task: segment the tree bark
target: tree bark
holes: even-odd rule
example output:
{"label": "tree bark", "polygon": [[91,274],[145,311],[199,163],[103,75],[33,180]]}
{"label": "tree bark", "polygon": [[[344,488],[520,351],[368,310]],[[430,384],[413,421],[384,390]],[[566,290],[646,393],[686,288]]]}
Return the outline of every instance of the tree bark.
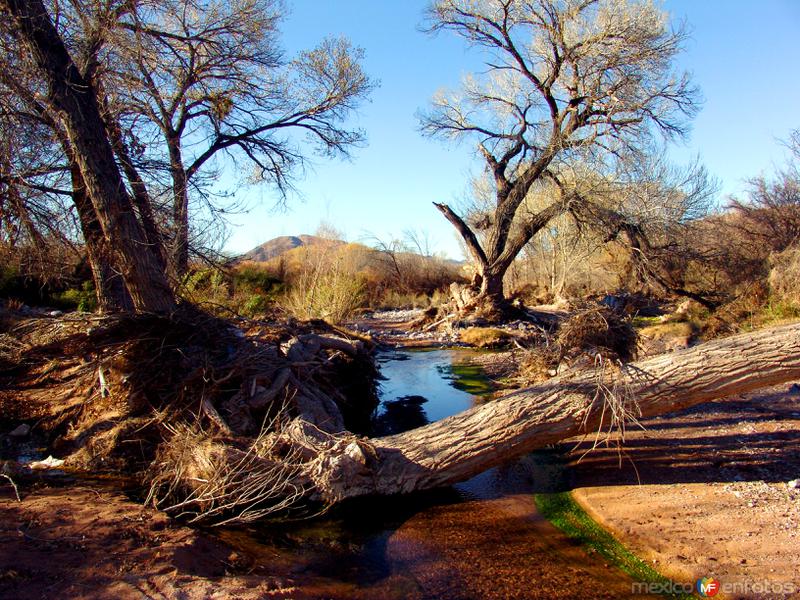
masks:
{"label": "tree bark", "polygon": [[122,167],[124,173],[130,185],[134,201],[148,246],[160,267],[166,270],[167,264],[167,256],[162,237],[156,221],[152,202],[145,183],[134,163],[123,138],[122,131],[119,123],[108,107],[108,103],[104,100],[105,121],[109,139]]}
{"label": "tree bark", "polygon": [[76,158],[89,196],[109,247],[114,253],[113,262],[120,270],[137,311],[166,312],[174,308],[175,300],[164,271],[158,264],[152,253],[142,251],[146,244],[146,239],[134,212],[131,201],[120,174],[99,108],[95,89],[91,81],[82,76],[55,28],[41,0],[0,0],[0,8],[11,16],[19,39],[29,48],[42,76],[48,85],[48,100],[60,116],[76,154]]}
{"label": "tree bark", "polygon": [[[367,440],[325,435],[327,449],[309,476],[318,495],[327,501],[334,502],[361,495],[406,493],[453,484],[537,449],[571,437],[608,427],[608,410],[603,414],[595,373],[589,372],[524,389],[426,426],[397,435]],[[641,416],[646,417],[679,410],[714,399],[727,397],[800,378],[800,323],[734,336],[629,365],[620,374],[620,381],[636,401]]]}
{"label": "tree bark", "polygon": [[173,190],[173,237],[170,255],[170,272],[177,282],[188,271],[189,253],[188,195],[188,180],[186,171],[184,167],[182,154],[180,146],[180,133],[170,132],[167,136],[170,160],[170,168]]}
{"label": "tree bark", "polygon": [[113,254],[107,246],[107,242],[91,202],[87,195],[80,170],[71,153],[67,148],[73,189],[72,197],[77,210],[82,233],[84,239],[87,257],[92,273],[99,310],[103,313],[128,312],[133,309],[133,304],[121,276],[113,267],[110,260]]}

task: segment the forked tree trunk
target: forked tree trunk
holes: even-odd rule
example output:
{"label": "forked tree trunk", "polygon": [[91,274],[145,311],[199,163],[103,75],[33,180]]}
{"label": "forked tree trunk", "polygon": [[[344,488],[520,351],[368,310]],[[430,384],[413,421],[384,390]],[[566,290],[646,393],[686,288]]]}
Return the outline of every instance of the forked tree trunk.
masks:
{"label": "forked tree trunk", "polygon": [[453,298],[461,314],[473,314],[493,322],[519,317],[518,313],[504,295],[503,284],[506,273],[525,246],[538,232],[554,219],[563,214],[569,205],[578,198],[574,193],[550,204],[543,209],[527,218],[515,232],[511,232],[511,225],[518,206],[530,185],[530,180],[511,192],[502,194],[498,198],[498,207],[484,248],[468,224],[446,204],[433,204],[455,228],[461,237],[473,263],[476,273],[470,286],[466,288],[453,288]]}
{"label": "forked tree trunk", "polygon": [[[608,410],[601,424],[602,399],[598,397],[596,374],[586,373],[575,377],[558,379],[513,393],[501,399],[481,405],[448,418],[401,434],[369,440],[326,436],[327,451],[309,475],[318,496],[332,502],[369,494],[397,494],[449,485],[469,478],[485,470],[564,439],[608,427]],[[686,350],[660,356],[627,366],[617,380],[635,400],[642,417],[646,417],[679,410],[710,400],[734,395],[800,378],[800,324],[793,324],[706,343]]]}
{"label": "forked tree trunk", "polygon": [[79,167],[71,155],[71,151],[67,148],[67,153],[69,157],[73,192],[73,201],[76,207],[87,254],[87,258],[92,272],[98,306],[101,313],[129,312],[133,310],[133,304],[121,276],[113,267],[110,260],[113,254],[107,246],[107,242],[91,202],[87,195]]}
{"label": "forked tree trunk", "polygon": [[59,115],[72,145],[88,193],[109,248],[114,254],[112,262],[121,272],[135,308],[140,311],[167,312],[175,307],[175,299],[163,269],[151,252],[143,251],[147,246],[146,238],[138,221],[118,167],[100,112],[95,89],[92,82],[83,77],[68,52],[41,0],[0,0],[0,10],[10,16],[19,39],[28,47],[48,88],[48,101]]}

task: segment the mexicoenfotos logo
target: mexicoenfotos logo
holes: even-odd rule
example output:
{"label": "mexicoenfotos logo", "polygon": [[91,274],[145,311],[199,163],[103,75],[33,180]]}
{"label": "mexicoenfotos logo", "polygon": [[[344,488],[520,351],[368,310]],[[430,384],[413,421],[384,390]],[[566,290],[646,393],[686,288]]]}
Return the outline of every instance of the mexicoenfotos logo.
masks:
{"label": "mexicoenfotos logo", "polygon": [[701,597],[715,597],[720,590],[720,581],[711,577],[702,577],[696,581],[696,590]]}

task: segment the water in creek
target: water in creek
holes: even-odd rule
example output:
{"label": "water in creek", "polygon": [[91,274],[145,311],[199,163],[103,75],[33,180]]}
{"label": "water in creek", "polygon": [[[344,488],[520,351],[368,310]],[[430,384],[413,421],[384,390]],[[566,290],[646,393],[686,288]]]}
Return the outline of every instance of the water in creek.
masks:
{"label": "water in creek", "polygon": [[[631,579],[578,546],[536,513],[534,494],[561,490],[564,483],[558,455],[543,450],[502,468],[493,469],[454,488],[399,498],[371,498],[352,501],[317,519],[226,531],[220,537],[251,554],[276,574],[285,574],[298,584],[298,597],[329,598],[423,599],[514,598],[609,598],[630,597]],[[488,389],[474,366],[466,365],[472,351],[439,349],[426,351],[394,351],[379,357],[382,376],[381,401],[374,418],[375,436],[395,433],[455,414],[481,401],[480,394]]]}

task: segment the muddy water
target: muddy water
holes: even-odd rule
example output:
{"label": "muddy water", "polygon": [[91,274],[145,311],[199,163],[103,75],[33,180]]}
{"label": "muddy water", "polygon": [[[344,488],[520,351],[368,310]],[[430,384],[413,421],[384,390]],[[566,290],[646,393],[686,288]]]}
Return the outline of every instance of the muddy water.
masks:
{"label": "muddy water", "polygon": [[[377,498],[355,501],[317,519],[222,533],[223,539],[259,556],[259,561],[288,576],[298,584],[298,597],[399,599],[558,598],[630,598],[632,579],[575,545],[536,512],[533,494],[564,489],[563,473],[557,456],[543,451],[506,466],[491,470],[451,489],[399,498]],[[470,352],[461,350],[399,351],[381,356],[381,402],[374,419],[375,435],[399,432],[453,414],[483,400],[475,392],[487,391],[472,369],[462,367]]]}

